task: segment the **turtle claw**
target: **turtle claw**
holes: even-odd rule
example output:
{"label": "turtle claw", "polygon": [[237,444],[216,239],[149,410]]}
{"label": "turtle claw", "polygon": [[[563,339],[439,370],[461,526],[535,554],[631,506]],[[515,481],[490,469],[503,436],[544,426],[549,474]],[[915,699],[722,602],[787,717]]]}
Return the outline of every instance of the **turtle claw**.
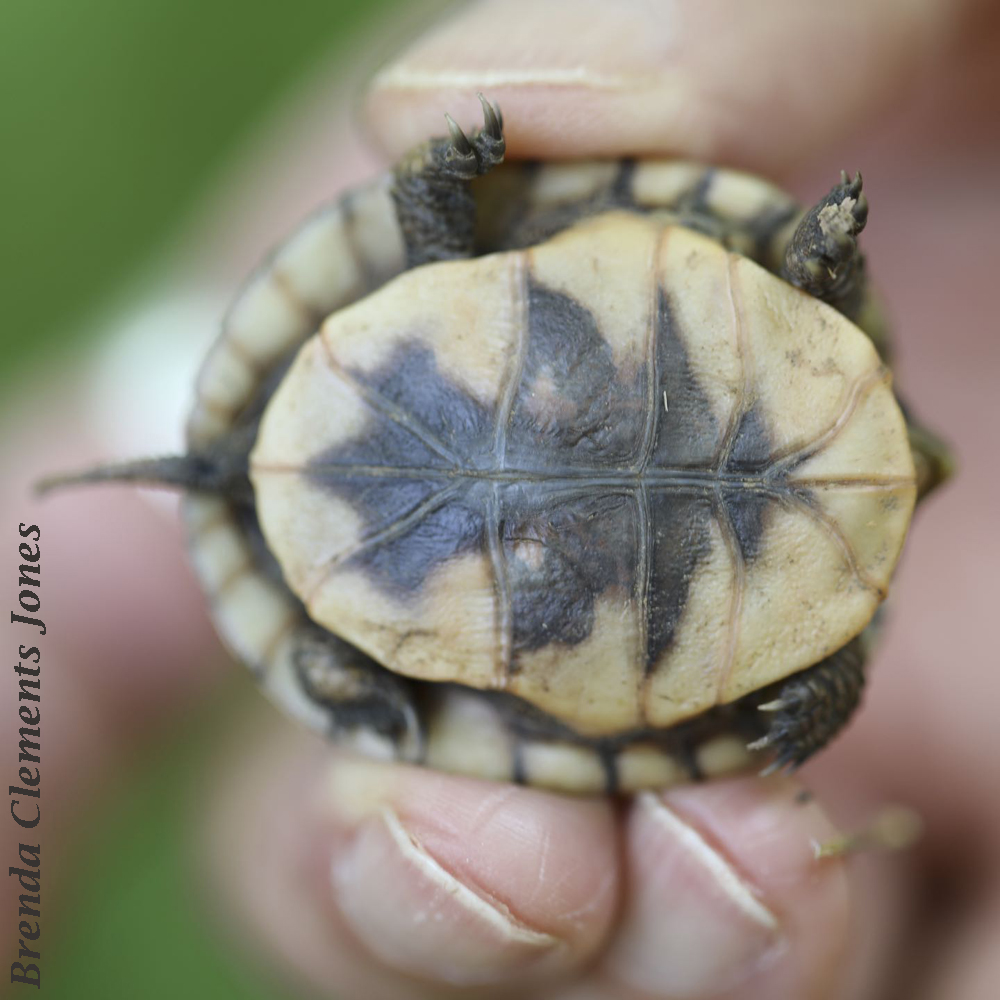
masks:
{"label": "turtle claw", "polygon": [[456,150],[463,158],[473,154],[473,148],[464,132],[461,128],[449,114],[445,112],[445,117],[449,130],[452,144]]}
{"label": "turtle claw", "polygon": [[490,104],[481,92],[477,96],[482,106],[484,115],[484,132],[495,141],[499,141],[502,137],[502,127],[501,118],[498,113],[499,109]]}
{"label": "turtle claw", "polygon": [[769,712],[777,712],[789,707],[789,702],[782,698],[778,698],[766,703],[761,704],[757,706],[758,711]]}
{"label": "turtle claw", "polygon": [[449,114],[444,114],[449,130],[449,139],[439,142],[434,149],[445,174],[464,181],[486,173],[503,160],[505,151],[502,118],[498,106],[492,105],[481,92],[478,96],[483,110],[483,126],[468,136]]}

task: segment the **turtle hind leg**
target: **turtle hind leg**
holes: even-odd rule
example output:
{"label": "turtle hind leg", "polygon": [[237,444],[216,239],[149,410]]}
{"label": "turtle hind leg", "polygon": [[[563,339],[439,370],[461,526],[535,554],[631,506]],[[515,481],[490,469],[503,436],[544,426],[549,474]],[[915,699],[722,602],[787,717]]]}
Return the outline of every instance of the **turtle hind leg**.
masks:
{"label": "turtle hind leg", "polygon": [[469,185],[474,178],[487,173],[503,160],[505,149],[502,116],[497,106],[491,104],[480,94],[484,120],[483,127],[469,136],[447,115],[450,137],[431,140],[411,152],[395,167],[392,194],[405,245],[408,266],[412,267],[431,262],[469,257],[474,253],[475,220],[475,204]]}
{"label": "turtle hind leg", "polygon": [[788,678],[778,686],[777,697],[758,705],[758,710],[769,714],[765,735],[748,746],[751,750],[769,749],[775,753],[774,761],[764,772],[768,773],[787,767],[793,770],[797,768],[842,730],[858,706],[865,680],[864,665],[864,649],[861,638],[856,638],[835,653],[816,664]]}
{"label": "turtle hind leg", "polygon": [[864,259],[858,247],[857,238],[864,227],[868,217],[868,202],[862,190],[862,178],[858,172],[852,180],[842,171],[841,182],[805,214],[785,248],[782,276],[792,284],[831,304],[849,318],[856,319],[865,308],[868,291]]}
{"label": "turtle hind leg", "polygon": [[299,681],[310,700],[329,714],[333,739],[372,755],[407,761],[419,761],[423,756],[424,740],[411,685],[406,679],[391,673],[350,644],[319,628],[311,625],[302,627],[296,635],[292,661]]}

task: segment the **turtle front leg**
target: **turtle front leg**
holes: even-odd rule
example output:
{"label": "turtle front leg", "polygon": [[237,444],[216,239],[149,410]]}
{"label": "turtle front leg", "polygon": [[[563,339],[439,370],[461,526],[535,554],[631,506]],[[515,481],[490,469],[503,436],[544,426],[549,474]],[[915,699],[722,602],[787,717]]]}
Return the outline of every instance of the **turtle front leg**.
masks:
{"label": "turtle front leg", "polygon": [[450,132],[449,138],[431,140],[414,149],[395,167],[392,193],[405,244],[408,266],[412,267],[431,262],[469,257],[474,252],[475,204],[470,188],[470,180],[488,172],[503,160],[505,145],[502,116],[498,107],[491,104],[480,94],[484,117],[484,126],[470,136],[466,135],[450,116],[446,116]]}
{"label": "turtle front leg", "polygon": [[304,625],[296,635],[293,661],[297,675],[308,697],[329,713],[333,738],[347,745],[353,745],[370,755],[417,762],[422,756],[424,739],[410,685],[405,679],[389,672],[350,644],[317,627]]}
{"label": "turtle front leg", "polygon": [[842,170],[841,181],[803,217],[786,247],[782,276],[792,284],[829,303],[850,319],[857,321],[865,309],[868,292],[864,258],[858,247],[857,237],[864,228],[868,214],[868,202],[862,190],[862,178],[858,172],[852,181]]}
{"label": "turtle front leg", "polygon": [[824,660],[788,678],[778,686],[778,697],[760,704],[757,709],[770,714],[765,736],[748,745],[751,750],[771,749],[775,754],[774,762],[763,773],[768,773],[788,767],[794,771],[842,730],[858,706],[865,680],[864,663],[866,657],[863,638],[858,637]]}

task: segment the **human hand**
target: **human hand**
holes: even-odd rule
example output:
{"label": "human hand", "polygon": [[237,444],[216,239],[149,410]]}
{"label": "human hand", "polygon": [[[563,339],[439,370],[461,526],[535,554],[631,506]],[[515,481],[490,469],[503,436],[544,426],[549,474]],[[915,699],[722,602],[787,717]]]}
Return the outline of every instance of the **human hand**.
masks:
{"label": "human hand", "polygon": [[[730,997],[883,996],[901,983],[900,937],[909,947],[926,923],[914,895],[945,857],[994,866],[998,817],[989,775],[997,751],[988,698],[955,698],[955,692],[997,683],[977,672],[990,654],[970,618],[988,562],[962,561],[951,596],[931,585],[956,549],[983,557],[986,484],[972,497],[966,485],[927,511],[899,583],[899,616],[858,726],[805,774],[824,804],[850,825],[881,802],[903,798],[919,806],[931,825],[927,847],[912,860],[881,857],[814,863],[810,842],[834,835],[819,805],[797,803],[792,781],[749,778],[681,789],[619,805],[351,761],[266,712],[221,786],[213,840],[223,880],[252,931],[323,992],[341,997],[441,997],[446,983],[458,985],[457,995]],[[391,155],[439,127],[441,109],[471,120],[475,90],[484,89],[505,108],[510,156],[661,152],[728,162],[782,175],[802,160],[824,163],[824,180],[842,165],[829,150],[850,126],[904,92],[927,63],[955,57],[958,8],[898,3],[822,9],[810,5],[644,4],[483,4],[422,42],[375,83],[368,118]],[[155,518],[130,496],[79,496],[54,502],[45,514],[53,553],[73,553],[52,611],[64,635],[77,637],[74,706],[64,719],[63,780],[74,785],[128,729],[110,724],[105,706],[115,692],[119,717],[143,718],[192,689],[205,659],[205,621]],[[874,216],[866,241],[874,272],[910,320],[897,332],[904,354],[935,350],[936,326],[906,302],[920,287],[909,268],[913,232],[931,247],[944,244],[954,204],[929,204],[917,230],[905,228],[914,201],[886,188],[895,176],[864,164]],[[984,942],[1000,921],[1000,894],[985,893],[955,951],[939,940],[923,957],[925,973],[902,994],[979,998],[995,958]],[[937,420],[953,408],[955,436],[976,443],[957,400],[984,368],[971,346],[961,379],[930,367],[905,373],[911,392]],[[970,219],[960,266],[926,250],[941,288],[954,288],[973,327],[977,289],[989,286],[974,237],[991,231]],[[83,521],[116,524],[116,546],[80,553]],[[113,607],[88,591],[105,571],[126,584]],[[199,626],[163,629],[164,593],[182,602],[171,619]],[[125,639],[111,658],[95,651],[109,633]],[[934,752],[921,761],[911,738],[916,730]],[[970,516],[944,518],[947,504],[962,502]],[[940,625],[945,600],[954,609],[947,635]],[[153,589],[149,566],[165,567]],[[126,668],[145,662],[141,679]]]}

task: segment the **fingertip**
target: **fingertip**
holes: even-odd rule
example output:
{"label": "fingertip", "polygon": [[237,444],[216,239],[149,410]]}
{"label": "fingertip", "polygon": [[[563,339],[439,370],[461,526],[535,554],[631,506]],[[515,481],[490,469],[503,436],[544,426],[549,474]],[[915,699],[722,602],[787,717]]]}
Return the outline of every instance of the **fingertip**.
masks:
{"label": "fingertip", "polygon": [[621,982],[655,996],[675,998],[805,996],[836,979],[836,966],[847,944],[848,900],[845,866],[839,860],[816,862],[813,845],[831,838],[836,831],[816,803],[802,804],[791,781],[750,778],[675,789],[662,796],[645,795],[638,798],[627,825],[627,895],[620,930],[606,959],[611,974]]}
{"label": "fingertip", "polygon": [[449,989],[493,990],[554,980],[594,958],[604,944],[618,906],[619,864],[614,811],[607,801],[572,799],[491,782],[452,777],[413,767],[376,763],[331,752],[327,743],[262,710],[253,721],[252,751],[245,731],[233,737],[234,754],[214,780],[208,858],[221,877],[222,897],[231,903],[227,923],[247,921],[253,954],[265,949],[322,995],[381,998],[442,996]]}
{"label": "fingertip", "polygon": [[428,771],[342,759],[330,775],[326,800],[345,833],[333,863],[333,887],[338,907],[355,934],[376,957],[399,972],[450,984],[479,985],[550,975],[572,968],[592,955],[605,936],[616,907],[618,874],[613,815],[609,804],[596,800],[577,800],[510,786],[442,775]]}

